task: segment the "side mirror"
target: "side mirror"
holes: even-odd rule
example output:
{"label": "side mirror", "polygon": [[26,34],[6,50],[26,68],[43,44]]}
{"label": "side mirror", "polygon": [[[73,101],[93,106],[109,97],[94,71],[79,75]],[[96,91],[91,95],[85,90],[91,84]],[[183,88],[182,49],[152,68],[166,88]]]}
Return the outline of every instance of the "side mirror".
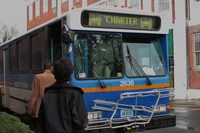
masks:
{"label": "side mirror", "polygon": [[63,26],[62,37],[63,37],[62,40],[63,43],[69,44],[73,42],[73,37],[72,39],[71,35],[69,31],[69,28],[65,25]]}
{"label": "side mirror", "polygon": [[169,58],[169,64],[170,66],[174,66],[174,59],[171,55]]}

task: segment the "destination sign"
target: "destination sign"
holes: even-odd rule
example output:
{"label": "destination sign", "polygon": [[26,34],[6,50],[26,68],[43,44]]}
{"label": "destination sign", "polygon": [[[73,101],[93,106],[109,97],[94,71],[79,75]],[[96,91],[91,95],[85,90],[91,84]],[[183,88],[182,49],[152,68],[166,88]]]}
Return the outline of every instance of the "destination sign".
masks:
{"label": "destination sign", "polygon": [[161,25],[161,21],[160,17],[156,16],[139,15],[129,14],[104,12],[89,11],[85,11],[82,13],[82,17],[81,22],[84,27],[88,27],[103,28],[117,28],[122,29],[139,30],[159,30]]}

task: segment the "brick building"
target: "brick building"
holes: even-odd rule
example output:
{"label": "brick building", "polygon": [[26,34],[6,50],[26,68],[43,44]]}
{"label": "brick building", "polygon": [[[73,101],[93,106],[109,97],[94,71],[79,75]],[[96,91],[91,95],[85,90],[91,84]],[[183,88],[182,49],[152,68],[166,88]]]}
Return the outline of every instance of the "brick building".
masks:
{"label": "brick building", "polygon": [[187,26],[187,39],[188,57],[188,71],[189,87],[193,89],[200,89],[200,81],[199,83],[200,77],[200,22],[199,17],[197,13],[198,12],[200,11],[200,0],[195,0],[191,1],[187,0],[186,6]]}
{"label": "brick building", "polygon": [[33,29],[34,28],[48,21],[60,16],[61,15],[67,12],[76,8],[79,8],[89,6],[99,1],[100,0],[29,0],[27,7],[27,30]]}
{"label": "brick building", "polygon": [[174,21],[174,17],[175,16],[170,13],[174,12],[174,8],[173,3],[174,5],[174,0],[165,0],[161,1],[157,0],[29,0],[27,7],[27,30],[33,29],[34,28],[42,24],[67,12],[76,8],[78,8],[90,6],[98,6],[96,5],[105,6],[112,6],[116,7],[129,8],[135,10],[144,10],[148,12],[159,12],[165,14],[171,22]]}

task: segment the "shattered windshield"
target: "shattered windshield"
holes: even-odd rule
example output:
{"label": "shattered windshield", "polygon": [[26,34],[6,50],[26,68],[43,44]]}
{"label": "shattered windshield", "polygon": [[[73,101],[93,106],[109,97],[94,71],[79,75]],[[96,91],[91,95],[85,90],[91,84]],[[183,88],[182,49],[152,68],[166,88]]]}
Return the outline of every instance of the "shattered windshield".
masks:
{"label": "shattered windshield", "polygon": [[74,65],[75,69],[74,70],[76,78],[82,79],[87,78],[102,78],[121,77],[122,75],[122,61],[120,36],[119,35],[107,34],[90,34],[78,33],[74,35]]}
{"label": "shattered windshield", "polygon": [[163,58],[159,42],[154,40],[150,41],[152,42],[146,43],[139,42],[135,43],[123,43],[123,49],[125,66],[125,70],[127,77],[131,77],[148,76],[155,76],[164,75],[165,73],[165,68],[163,62]]}

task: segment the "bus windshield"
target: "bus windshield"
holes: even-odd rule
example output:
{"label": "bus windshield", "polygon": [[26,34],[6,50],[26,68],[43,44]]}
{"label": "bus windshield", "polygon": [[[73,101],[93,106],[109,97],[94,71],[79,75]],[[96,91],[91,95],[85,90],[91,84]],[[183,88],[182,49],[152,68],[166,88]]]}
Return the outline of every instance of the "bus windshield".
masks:
{"label": "bus windshield", "polygon": [[144,42],[146,43],[139,42],[135,43],[136,42],[123,43],[123,48],[125,67],[125,72],[128,78],[129,77],[148,76],[158,76],[165,75],[165,68],[163,62],[163,58],[159,42],[157,40],[153,40],[148,43]]}
{"label": "bus windshield", "polygon": [[76,33],[74,36],[74,67],[75,77],[79,79],[92,78],[109,78],[118,77],[122,76],[122,69],[121,42],[121,38],[119,35],[113,34],[94,34]]}
{"label": "bus windshield", "polygon": [[90,79],[109,78],[122,77],[124,74],[128,77],[141,77],[154,76],[158,76],[165,75],[165,68],[163,62],[163,58],[161,50],[159,41],[153,39],[148,42],[145,42],[141,39],[140,42],[135,42],[133,38],[129,38],[128,43],[126,40],[122,41],[122,36],[115,34],[108,34],[80,33],[75,33],[74,36],[74,74],[77,79]]}

